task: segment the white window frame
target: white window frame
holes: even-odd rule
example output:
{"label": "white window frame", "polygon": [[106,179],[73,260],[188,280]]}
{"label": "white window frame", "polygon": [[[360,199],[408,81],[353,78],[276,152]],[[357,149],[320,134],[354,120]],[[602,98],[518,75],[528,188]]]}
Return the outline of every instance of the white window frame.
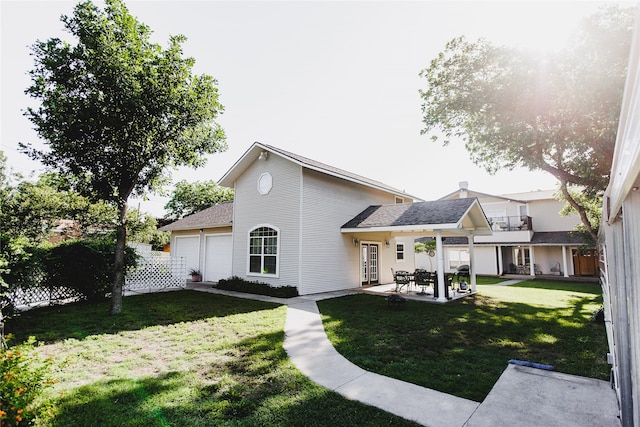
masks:
{"label": "white window frame", "polygon": [[[266,277],[272,277],[279,278],[280,247],[281,233],[279,228],[271,224],[259,224],[250,229],[247,234],[247,268],[246,266],[247,276]],[[266,254],[262,253],[258,254],[251,254],[251,239],[256,237],[251,236],[252,233],[261,228],[270,228],[276,232],[276,254]],[[264,261],[265,255],[275,255],[275,273],[264,273]],[[251,256],[261,255],[261,272],[251,272]],[[264,250],[264,236],[257,236],[262,238],[261,250]]]}
{"label": "white window frame", "polygon": [[[406,257],[405,244],[403,243],[398,243],[400,242],[396,243],[396,262],[404,262],[406,261]],[[402,258],[399,257],[399,255],[402,255]]]}

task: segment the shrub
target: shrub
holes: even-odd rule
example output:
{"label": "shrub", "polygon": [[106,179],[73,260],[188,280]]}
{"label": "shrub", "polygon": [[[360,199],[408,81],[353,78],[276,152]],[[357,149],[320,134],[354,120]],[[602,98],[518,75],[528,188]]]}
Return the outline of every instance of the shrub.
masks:
{"label": "shrub", "polygon": [[289,298],[299,296],[297,287],[293,286],[289,286],[273,287],[269,284],[256,281],[248,281],[237,276],[233,276],[228,279],[221,279],[216,286],[218,289],[236,291],[254,294],[264,295],[276,297]]}
{"label": "shrub", "polygon": [[[114,264],[115,242],[111,239],[89,239],[63,242],[49,251],[46,258],[46,267],[49,286],[62,286],[74,289],[80,293],[88,300],[92,301],[104,299],[111,288],[113,278]],[[137,256],[132,248],[127,247],[125,254],[125,264],[130,268],[135,267]]]}
{"label": "shrub", "polygon": [[[56,246],[28,248],[29,256],[25,256],[10,265],[10,271],[6,277],[9,289],[35,287],[55,288],[64,287],[73,289],[80,293],[84,299],[92,301],[104,299],[111,288],[114,266],[115,241],[110,238],[76,240],[63,242]],[[127,246],[125,256],[125,263],[128,269],[134,268],[137,262],[137,256],[134,249]]]}
{"label": "shrub", "polygon": [[[41,360],[34,353],[35,338],[30,336],[27,342],[11,347],[0,349],[0,425],[4,427],[31,425],[37,416],[38,410],[34,402],[41,394],[45,388],[51,386],[54,382],[51,376],[52,360]],[[8,334],[7,341],[11,338]]]}

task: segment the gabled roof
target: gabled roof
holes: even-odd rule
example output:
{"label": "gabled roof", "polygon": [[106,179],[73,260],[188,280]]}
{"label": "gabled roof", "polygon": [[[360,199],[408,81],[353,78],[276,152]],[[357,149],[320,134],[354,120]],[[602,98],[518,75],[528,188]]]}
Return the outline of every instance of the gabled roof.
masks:
{"label": "gabled roof", "polygon": [[341,232],[386,231],[403,231],[416,232],[440,230],[447,230],[457,234],[464,230],[474,232],[478,234],[492,234],[489,224],[479,203],[475,198],[457,199],[387,205],[374,205],[367,208],[351,220],[342,226]]}
{"label": "gabled roof", "polygon": [[525,204],[531,201],[555,199],[556,190],[539,190],[527,192],[496,195],[466,189],[459,189],[440,198],[439,200],[459,198],[459,194],[462,192],[467,192],[467,197],[490,198],[518,203],[521,204]]}
{"label": "gabled roof", "polygon": [[403,197],[408,197],[415,200],[422,200],[407,194],[401,190],[387,185],[381,182],[364,177],[293,153],[270,145],[255,142],[218,182],[221,186],[233,187],[233,183],[258,157],[262,151],[285,158],[300,166],[346,180],[373,188],[381,190]]}
{"label": "gabled roof", "polygon": [[231,226],[233,217],[233,202],[224,202],[195,213],[160,228],[159,231],[169,231],[190,230],[204,228],[211,228]]}
{"label": "gabled roof", "polygon": [[466,192],[468,197],[477,197],[475,198],[483,197],[487,197],[492,198],[524,204],[526,203],[525,201],[512,198],[507,195],[502,196],[500,195],[494,195],[480,192],[466,189],[459,189],[446,195],[437,200],[451,200],[459,197],[460,192]]}

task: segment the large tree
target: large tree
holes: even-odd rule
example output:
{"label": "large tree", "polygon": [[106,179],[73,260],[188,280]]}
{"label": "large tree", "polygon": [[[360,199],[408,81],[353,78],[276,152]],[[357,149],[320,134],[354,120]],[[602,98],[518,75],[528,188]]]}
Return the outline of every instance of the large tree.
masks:
{"label": "large tree", "polygon": [[563,197],[579,215],[588,234],[595,240],[598,224],[592,224],[580,199],[572,196],[577,191],[590,199],[600,196],[608,184],[625,79],[635,10],[612,6],[602,10],[584,21],[567,47],[556,52],[544,53],[493,45],[485,40],[470,42],[461,37],[450,41],[445,48],[420,75],[427,80],[427,88],[421,91],[424,127],[423,134],[431,133],[433,140],[441,139],[445,145],[454,140],[463,140],[472,160],[490,173],[503,169],[522,167],[549,172],[558,179]]}
{"label": "large tree", "polygon": [[55,38],[37,42],[31,47],[36,67],[30,72],[32,84],[25,92],[41,102],[40,107],[27,109],[26,115],[33,123],[40,137],[46,141],[49,149],[45,151],[22,145],[26,152],[51,168],[78,178],[78,190],[92,197],[115,205],[119,212],[111,313],[121,312],[126,230],[127,203],[131,195],[141,195],[159,188],[166,180],[169,168],[182,165],[201,166],[205,161],[204,155],[226,149],[224,131],[213,121],[222,111],[215,80],[210,75],[193,75],[194,58],[183,57],[182,43],[186,40],[184,36],[172,36],[165,49],[150,40],[151,30],[131,15],[121,0],[107,0],[103,11],[88,1],[77,4],[72,16],[62,16],[64,27],[74,38],[74,44]]}
{"label": "large tree", "polygon": [[219,186],[214,180],[199,182],[201,181],[189,182],[182,180],[175,185],[171,198],[164,207],[168,212],[166,217],[172,219],[178,219],[210,207],[218,203],[233,201],[234,194],[233,189]]}

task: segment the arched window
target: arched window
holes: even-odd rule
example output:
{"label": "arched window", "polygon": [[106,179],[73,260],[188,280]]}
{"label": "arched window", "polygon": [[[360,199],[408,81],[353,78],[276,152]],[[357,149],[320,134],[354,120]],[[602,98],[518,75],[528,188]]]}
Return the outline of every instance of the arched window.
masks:
{"label": "arched window", "polygon": [[260,226],[250,231],[249,236],[249,274],[272,275],[274,276],[278,274],[278,250],[279,246],[278,241],[278,230],[267,226]]}

